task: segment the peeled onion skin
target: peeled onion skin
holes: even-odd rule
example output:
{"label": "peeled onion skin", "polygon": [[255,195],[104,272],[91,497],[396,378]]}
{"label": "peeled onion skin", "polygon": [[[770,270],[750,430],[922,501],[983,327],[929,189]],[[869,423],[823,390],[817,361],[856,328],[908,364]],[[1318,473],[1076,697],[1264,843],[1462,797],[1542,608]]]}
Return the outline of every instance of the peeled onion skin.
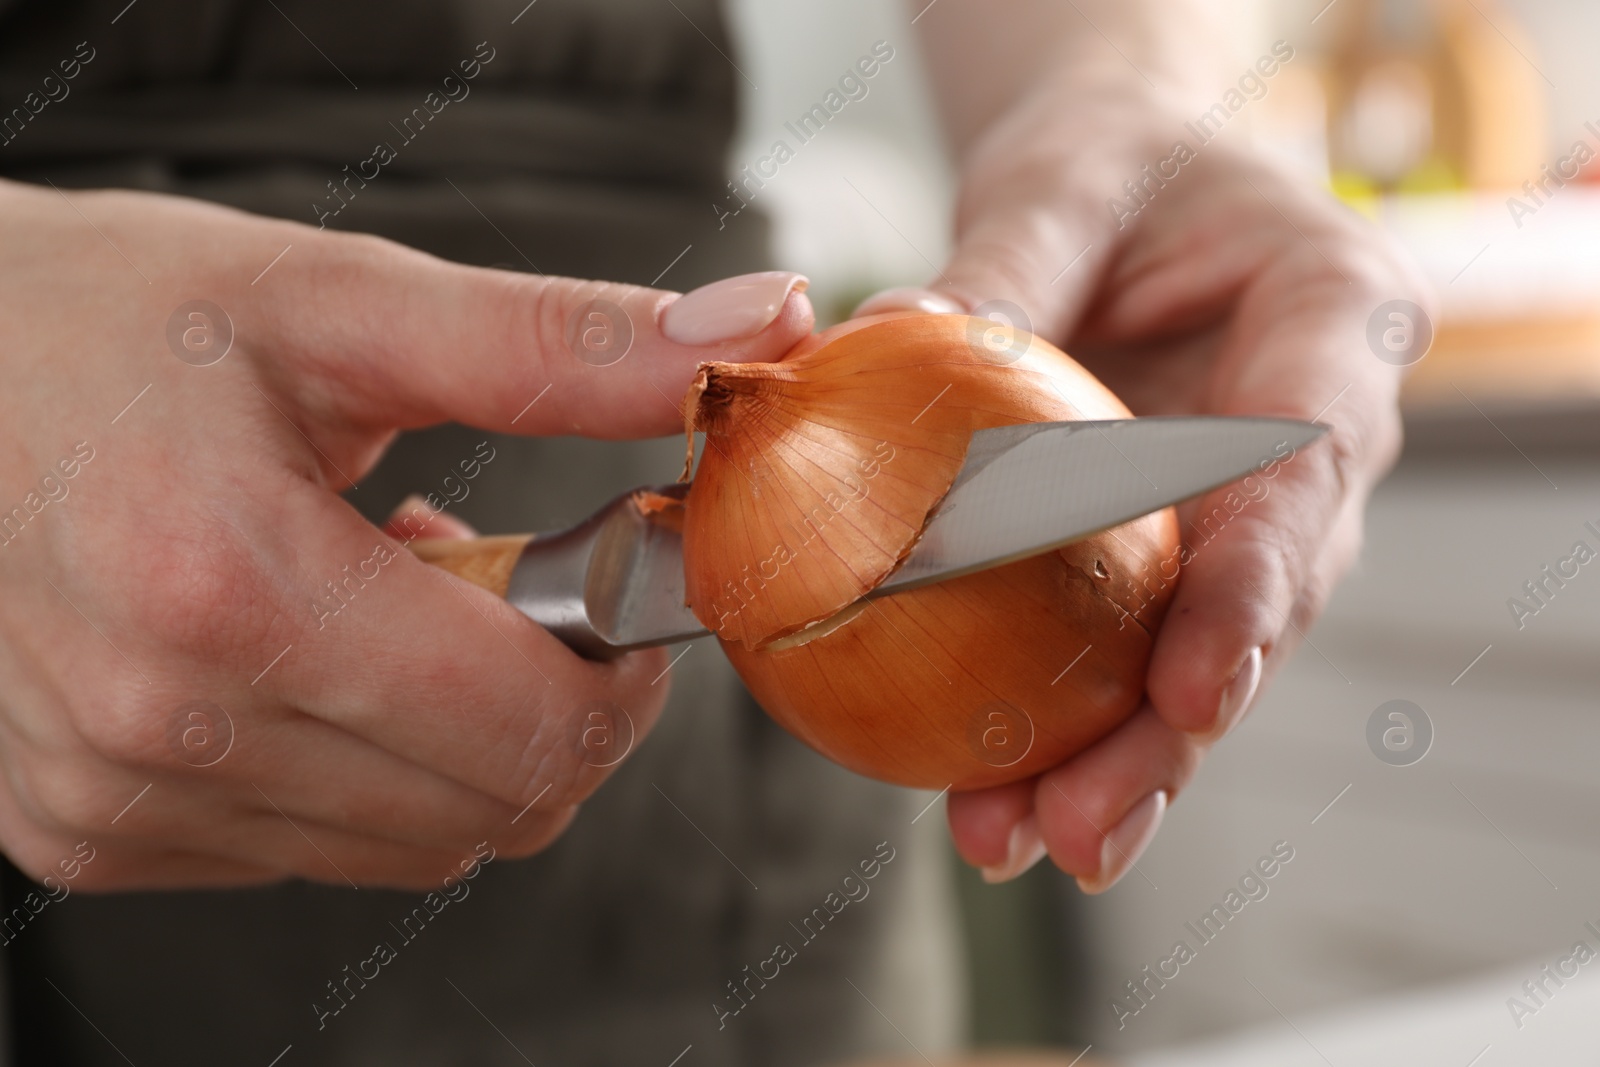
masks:
{"label": "peeled onion skin", "polygon": [[[843,602],[823,622],[797,618],[794,629],[758,643],[718,633],[724,651],[759,703],[774,719],[823,755],[863,775],[914,788],[969,790],[1028,778],[1061,763],[1122,723],[1140,704],[1154,636],[1173,593],[1179,528],[1169,508],[1050,553],[972,575],[868,601]],[[802,343],[777,366],[816,355],[841,336],[881,353],[905,342],[906,392],[920,406],[948,379],[963,382],[939,401],[968,413],[975,429],[987,426],[1088,417],[1129,417],[1126,409],[1106,388],[1063,353],[1036,339],[1023,362],[1015,366],[988,365],[969,343],[963,318],[933,315],[904,322],[852,322]],[[712,465],[719,487],[715,508],[697,511],[691,487],[686,523],[709,546],[715,518],[727,515],[740,484],[787,477],[782,470],[755,472],[748,457],[737,479],[727,471],[727,455],[762,456],[763,450],[707,447],[695,485]],[[747,564],[737,543],[725,543],[719,552],[685,556],[691,590]],[[879,412],[863,411],[864,439],[876,436],[872,421],[890,411],[900,434],[907,396],[895,396]],[[744,427],[724,410],[717,431],[724,434],[760,436],[764,427]],[[897,463],[912,461],[914,441],[896,437]],[[921,525],[949,485],[947,480],[914,518]],[[786,565],[803,578],[808,563],[803,555]],[[930,434],[951,432],[948,412]],[[703,621],[712,613],[690,598]]]}

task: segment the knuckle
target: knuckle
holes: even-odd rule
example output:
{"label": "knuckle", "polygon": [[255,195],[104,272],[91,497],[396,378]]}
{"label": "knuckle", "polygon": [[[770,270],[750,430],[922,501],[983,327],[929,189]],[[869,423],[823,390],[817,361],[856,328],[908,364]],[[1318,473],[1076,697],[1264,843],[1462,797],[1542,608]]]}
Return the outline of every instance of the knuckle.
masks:
{"label": "knuckle", "polygon": [[110,802],[96,776],[87,773],[76,763],[59,760],[41,760],[20,771],[15,792],[19,806],[36,826],[58,831],[75,831],[103,825],[113,812],[108,810]]}
{"label": "knuckle", "polygon": [[1326,447],[1315,452],[1324,482],[1333,487],[1332,501],[1335,505],[1349,496],[1360,478],[1360,474],[1368,453],[1367,443],[1358,431],[1336,429],[1327,436]]}
{"label": "knuckle", "polygon": [[[333,281],[350,270],[367,271],[380,269],[396,260],[420,254],[390,239],[369,233],[324,230],[314,235],[310,240],[317,244],[318,255],[312,261],[318,265],[319,280]],[[289,240],[299,239],[286,230],[284,236]],[[304,232],[297,228],[292,232],[299,234]]]}
{"label": "knuckle", "polygon": [[123,700],[75,707],[69,711],[71,721],[83,745],[91,752],[117,766],[130,767],[150,767],[163,766],[171,761],[166,739],[166,723],[160,710],[146,700]]}
{"label": "knuckle", "polygon": [[[523,275],[507,273],[484,288],[486,298],[494,302],[495,321],[504,325],[506,346],[527,347],[531,338],[534,358],[523,365],[529,377],[522,387],[532,387],[537,374],[584,376],[610,363],[609,340],[643,331],[656,316],[662,297],[657,291],[625,284],[565,278],[531,279]],[[580,426],[587,413],[564,393],[550,397],[563,419]]]}
{"label": "knuckle", "polygon": [[581,744],[574,744],[569,716],[545,715],[539,717],[521,755],[493,795],[520,808],[527,804],[556,805],[579,802],[597,787],[604,774],[595,775],[594,768],[586,767],[582,760]]}
{"label": "knuckle", "polygon": [[274,603],[249,556],[230,538],[213,529],[169,530],[145,540],[140,565],[132,575],[126,600],[131,626],[166,650],[214,662],[235,660],[250,639],[249,620],[260,616],[263,608]]}
{"label": "knuckle", "polygon": [[497,318],[513,330],[528,330],[523,336],[533,338],[535,350],[552,366],[557,365],[556,357],[566,346],[568,308],[575,309],[588,299],[596,298],[598,287],[564,280],[552,284],[533,286],[522,301],[509,301]]}
{"label": "knuckle", "polygon": [[1296,577],[1302,568],[1304,553],[1299,540],[1272,518],[1243,514],[1238,525],[1236,547],[1243,550],[1244,558],[1254,564],[1255,575],[1249,583],[1256,588],[1243,590],[1242,594],[1246,602],[1288,603]]}
{"label": "knuckle", "polygon": [[[1316,480],[1329,489],[1331,507],[1336,510],[1349,501],[1362,499],[1371,486],[1390,468],[1398,457],[1402,441],[1400,424],[1390,405],[1375,402],[1363,405],[1368,417],[1340,421],[1326,436],[1325,440],[1309,451],[1313,461],[1311,470]],[[1363,398],[1357,397],[1352,402],[1363,404]]]}
{"label": "knuckle", "polygon": [[1295,627],[1300,631],[1308,631],[1323,611],[1331,595],[1333,587],[1333,581],[1319,573],[1315,573],[1306,580],[1290,612],[1290,617]]}
{"label": "knuckle", "polygon": [[1346,502],[1319,557],[1304,579],[1292,612],[1293,622],[1302,629],[1308,629],[1325,610],[1339,581],[1359,557],[1364,539],[1362,520],[1364,509],[1361,501],[1352,499]]}
{"label": "knuckle", "polygon": [[350,258],[363,261],[374,262],[392,257],[400,248],[394,241],[373,234],[356,232],[341,232],[333,238]]}
{"label": "knuckle", "polygon": [[[597,698],[593,691],[579,689],[564,700],[547,702],[536,709],[532,729],[517,759],[511,763],[490,795],[519,808],[536,801],[541,810],[580,803],[593,793],[628,757],[653,725],[665,694],[635,693],[636,664],[608,690],[610,698]],[[639,662],[649,664],[647,656]]]}
{"label": "knuckle", "polygon": [[[1368,413],[1368,417],[1337,420],[1323,437],[1292,453],[1281,464],[1287,475],[1278,485],[1296,498],[1302,513],[1324,515],[1331,522],[1350,502],[1363,500],[1370,487],[1398,456],[1401,435],[1397,419],[1376,405],[1366,403],[1363,395],[1353,392],[1348,402]],[[1310,413],[1296,409],[1285,412],[1289,417],[1308,418]]]}

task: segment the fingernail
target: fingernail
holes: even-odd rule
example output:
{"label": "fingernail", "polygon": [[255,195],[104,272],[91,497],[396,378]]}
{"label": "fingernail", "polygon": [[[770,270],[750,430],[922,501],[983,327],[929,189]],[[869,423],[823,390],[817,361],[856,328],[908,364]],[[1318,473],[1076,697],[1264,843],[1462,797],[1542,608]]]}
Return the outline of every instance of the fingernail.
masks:
{"label": "fingernail", "polygon": [[419,536],[433,520],[437,514],[420,494],[411,494],[402,500],[391,513],[383,527],[384,534],[407,543]]}
{"label": "fingernail", "polygon": [[717,281],[693,290],[667,306],[661,315],[660,326],[663,336],[675,343],[687,345],[707,345],[754,337],[776,320],[791,292],[806,290],[809,283],[805,276],[792,272],[770,271],[744,275]]}
{"label": "fingernail", "polygon": [[406,544],[421,539],[457,539],[474,537],[477,533],[471,525],[452,515],[432,507],[422,495],[413,494],[406,497],[394,511],[384,525],[383,530],[387,535]]}
{"label": "fingernail", "polygon": [[952,297],[921,288],[896,288],[877,293],[863,301],[852,313],[852,317],[898,311],[912,311],[933,314],[964,314],[970,309]]}
{"label": "fingernail", "polygon": [[417,512],[421,512],[420,518],[424,521],[433,517],[437,513],[420,494],[413,493],[408,495],[395,507],[390,516],[391,521],[400,519],[408,515],[415,516]]}
{"label": "fingernail", "polygon": [[1045,855],[1046,849],[1039,832],[1036,815],[1028,814],[1014,827],[1009,839],[1007,859],[1000,865],[981,868],[981,874],[985,882],[992,884],[1007,882],[1019,876],[1035,865]]}
{"label": "fingernail", "polygon": [[1131,868],[1147,847],[1160,826],[1167,802],[1165,790],[1159,790],[1147,796],[1132,808],[1114,828],[1104,835],[1101,851],[1100,870],[1093,876],[1076,878],[1080,889],[1087,894],[1097,894],[1108,890]]}
{"label": "fingernail", "polygon": [[1211,740],[1217,740],[1228,734],[1239,723],[1250,706],[1262,676],[1263,660],[1262,648],[1258,646],[1249,653],[1233,679],[1223,691],[1216,719],[1207,737]]}

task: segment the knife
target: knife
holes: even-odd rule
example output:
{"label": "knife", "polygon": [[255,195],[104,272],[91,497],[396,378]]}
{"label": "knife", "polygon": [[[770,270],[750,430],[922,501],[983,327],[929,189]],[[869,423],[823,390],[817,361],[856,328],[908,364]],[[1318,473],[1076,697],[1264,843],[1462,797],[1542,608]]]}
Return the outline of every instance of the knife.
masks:
{"label": "knife", "polygon": [[[1235,481],[1255,469],[1284,460],[1328,431],[1322,424],[1275,418],[1202,416],[1024,424],[975,431],[962,468],[902,566],[865,596],[873,598],[980,571],[1049,551]],[[468,540],[418,539],[408,544],[413,554],[494,592],[584,656],[606,660],[635,649],[690,640],[710,633],[686,605],[680,532],[637,507],[633,489],[574,527],[548,534],[487,537]],[[643,490],[682,500],[687,483]]]}

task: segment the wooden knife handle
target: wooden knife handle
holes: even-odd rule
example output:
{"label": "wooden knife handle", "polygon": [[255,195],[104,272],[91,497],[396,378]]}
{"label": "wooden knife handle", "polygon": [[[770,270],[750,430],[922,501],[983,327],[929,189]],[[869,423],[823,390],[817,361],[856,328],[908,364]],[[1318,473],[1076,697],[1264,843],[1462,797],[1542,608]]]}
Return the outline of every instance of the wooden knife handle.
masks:
{"label": "wooden knife handle", "polygon": [[532,535],[505,535],[466,539],[417,539],[409,542],[408,547],[415,556],[425,562],[439,567],[502,597],[507,594],[512,570],[527,545],[532,539]]}

